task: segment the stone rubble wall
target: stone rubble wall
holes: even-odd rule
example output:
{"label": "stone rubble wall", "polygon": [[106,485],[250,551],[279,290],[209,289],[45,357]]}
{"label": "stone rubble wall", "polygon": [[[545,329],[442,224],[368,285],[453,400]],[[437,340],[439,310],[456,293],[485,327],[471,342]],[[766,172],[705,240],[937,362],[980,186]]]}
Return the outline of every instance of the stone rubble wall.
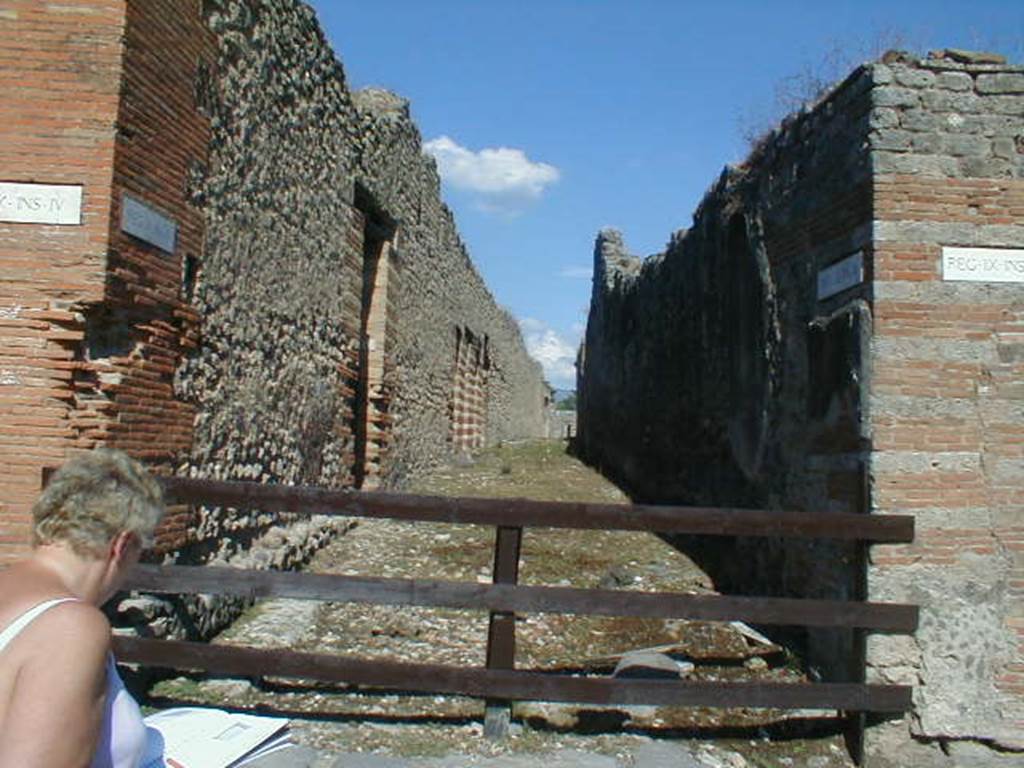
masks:
{"label": "stone rubble wall", "polygon": [[433,160],[423,154],[421,138],[404,99],[378,89],[366,89],[353,95],[360,112],[358,182],[365,186],[383,209],[400,221],[398,247],[401,290],[396,298],[394,367],[400,385],[396,386],[393,460],[384,469],[389,483],[401,486],[404,478],[434,466],[441,455],[437,447],[452,438],[452,401],[455,378],[457,329],[468,330],[476,339],[485,339],[490,366],[486,382],[485,444],[490,445],[502,440],[545,435],[547,389],[539,364],[527,355],[519,326],[508,310],[499,306],[475,268],[455,224],[453,215],[440,197],[440,180]]}
{"label": "stone rubble wall", "polygon": [[[440,182],[404,100],[384,91],[349,92],[341,65],[308,6],[296,0],[137,0],[20,5],[0,17],[0,44],[15,58],[27,39],[38,52],[16,75],[43,107],[25,112],[35,123],[4,128],[1,155],[16,180],[84,185],[81,226],[0,224],[0,367],[0,463],[0,560],[14,560],[28,545],[28,516],[44,467],[60,463],[69,453],[103,444],[123,448],[158,470],[196,477],[339,487],[397,487],[458,451],[452,442],[457,333],[469,331],[486,346],[488,365],[479,376],[484,442],[544,435],[548,391],[539,364],[528,357],[517,323],[496,302],[473,265],[440,194]],[[154,558],[178,562],[293,568],[348,523],[271,513],[178,506],[159,529]],[[197,599],[126,604],[127,613],[148,620],[150,633],[208,635],[238,611],[236,602]],[[173,223],[175,237],[129,234],[121,218],[130,198],[144,207],[147,222]],[[28,109],[18,89],[8,94],[13,110]]]}
{"label": "stone rubble wall", "polygon": [[[595,283],[578,387],[581,450],[589,460],[622,479],[642,500],[708,505],[912,514],[918,522],[914,545],[872,547],[863,582],[855,552],[841,547],[730,540],[680,541],[727,590],[840,598],[857,596],[921,604],[921,626],[915,637],[870,635],[865,649],[868,681],[915,685],[914,711],[907,717],[869,730],[871,764],[883,766],[1012,765],[1024,747],[1024,604],[1022,593],[1024,412],[1021,408],[1022,284],[943,280],[942,247],[1024,248],[1024,69],[957,51],[922,60],[896,54],[858,69],[815,107],[790,117],[740,167],[727,169],[699,207],[691,230],[675,234],[665,252],[642,261],[629,256],[618,232],[602,232],[595,247]],[[805,639],[808,660],[834,680],[860,651],[854,638],[811,632]],[[860,251],[864,280],[821,302],[815,294],[819,271]]]}
{"label": "stone rubble wall", "polygon": [[[369,427],[376,450],[376,481],[392,489],[441,462],[451,449],[457,329],[467,328],[488,342],[492,367],[487,373],[487,441],[542,434],[543,382],[539,365],[528,357],[514,319],[496,305],[460,241],[453,217],[440,198],[440,182],[404,100],[385,91],[349,92],[342,67],[308,6],[296,1],[226,0],[212,5],[206,20],[215,38],[217,54],[199,97],[211,122],[210,154],[196,187],[206,218],[206,240],[193,300],[202,322],[201,342],[176,373],[176,393],[198,410],[192,448],[181,470],[193,476],[349,487],[356,482],[359,447],[355,425],[359,412],[360,318],[364,289],[364,227],[368,219],[383,218],[395,227],[390,250],[381,263],[389,276],[384,297],[387,333],[377,341],[383,348],[382,401],[375,412],[386,428]],[[208,558],[246,550],[277,517],[255,511],[244,517],[204,509],[193,556]]]}
{"label": "stone rubble wall", "polygon": [[[871,246],[870,165],[859,148],[867,138],[870,107],[870,72],[859,69],[815,110],[792,117],[741,166],[726,169],[701,203],[690,229],[673,234],[665,252],[641,261],[628,254],[620,233],[605,230],[596,238],[594,287],[578,385],[579,450],[584,458],[621,481],[637,501],[851,513],[862,504],[863,449],[860,337],[869,325],[866,285],[821,303],[816,300],[817,270],[846,255]],[[683,539],[679,540],[723,589],[844,599],[857,590],[852,548],[833,541]],[[813,662],[828,679],[850,680],[851,633],[814,631],[801,638]]]}

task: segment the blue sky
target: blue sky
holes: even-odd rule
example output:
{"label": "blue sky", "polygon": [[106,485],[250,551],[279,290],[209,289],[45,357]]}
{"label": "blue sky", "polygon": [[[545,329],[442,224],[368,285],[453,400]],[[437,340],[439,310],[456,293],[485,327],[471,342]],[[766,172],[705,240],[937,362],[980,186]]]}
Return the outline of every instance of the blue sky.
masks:
{"label": "blue sky", "polygon": [[693,210],[725,164],[741,160],[746,152],[745,135],[781,116],[778,92],[808,72],[839,78],[853,65],[896,43],[915,52],[944,47],[995,50],[1024,62],[1024,1],[990,1],[728,2],[689,3],[666,0],[393,0],[379,3],[344,0],[311,1],[354,89],[370,85],[388,88],[409,99],[427,148],[438,160],[447,199],[476,264],[497,300],[520,320],[528,344],[555,387],[574,387],[571,363],[585,323],[594,237],[602,226],[621,228],[631,250],[642,257],[662,250],[671,233],[690,224]]}

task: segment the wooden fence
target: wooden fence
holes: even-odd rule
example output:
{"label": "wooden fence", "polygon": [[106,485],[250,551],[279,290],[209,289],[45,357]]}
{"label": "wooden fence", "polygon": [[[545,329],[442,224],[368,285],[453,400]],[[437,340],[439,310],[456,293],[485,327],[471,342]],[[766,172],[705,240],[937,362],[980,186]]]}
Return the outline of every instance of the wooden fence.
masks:
{"label": "wooden fence", "polygon": [[856,683],[744,683],[581,677],[515,670],[515,613],[540,612],[716,621],[739,620],[756,624],[847,628],[857,632],[913,633],[918,625],[918,608],[911,605],[828,600],[695,595],[517,585],[522,528],[531,527],[645,531],[654,533],[824,538],[863,542],[911,542],[914,534],[912,517],[857,514],[817,514],[758,510],[551,502],[516,499],[446,498],[171,478],[164,479],[168,502],[298,513],[485,525],[496,527],[493,584],[416,579],[374,578],[199,566],[138,566],[128,587],[146,592],[220,594],[485,610],[491,612],[485,668],[478,668],[379,661],[313,653],[209,645],[203,643],[116,637],[113,644],[119,660],[151,666],[198,670],[241,676],[274,675],[408,691],[475,696],[488,700],[485,732],[496,736],[507,722],[508,701],[533,700],[603,704],[841,710],[855,714],[851,722],[863,722],[860,712],[905,712],[911,705],[910,687]]}

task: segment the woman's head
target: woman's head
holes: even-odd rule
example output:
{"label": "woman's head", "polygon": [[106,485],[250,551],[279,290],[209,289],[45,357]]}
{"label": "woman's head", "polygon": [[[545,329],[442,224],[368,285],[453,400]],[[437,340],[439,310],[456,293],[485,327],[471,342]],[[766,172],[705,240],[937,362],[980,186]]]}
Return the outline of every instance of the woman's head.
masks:
{"label": "woman's head", "polygon": [[118,450],[98,449],[77,456],[65,463],[52,477],[33,509],[33,536],[35,545],[66,543],[79,555],[102,556],[115,536],[122,531],[134,533],[144,542],[148,542],[164,511],[161,487],[138,462]]}

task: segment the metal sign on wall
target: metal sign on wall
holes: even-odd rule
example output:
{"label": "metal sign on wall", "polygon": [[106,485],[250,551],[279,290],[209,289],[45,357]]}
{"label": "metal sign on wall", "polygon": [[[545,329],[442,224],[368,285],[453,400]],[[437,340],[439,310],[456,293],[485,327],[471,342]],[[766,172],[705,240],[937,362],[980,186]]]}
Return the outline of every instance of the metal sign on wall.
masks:
{"label": "metal sign on wall", "polygon": [[174,254],[177,237],[177,223],[148,205],[129,195],[125,194],[122,200],[121,228],[124,232],[159,248],[167,253]]}
{"label": "metal sign on wall", "polygon": [[864,275],[863,256],[862,251],[858,251],[819,271],[817,287],[817,297],[819,301],[829,298],[861,283]]}
{"label": "metal sign on wall", "polygon": [[1024,282],[1024,249],[963,247],[942,247],[942,277],[944,281],[997,282]]}
{"label": "metal sign on wall", "polygon": [[69,225],[81,225],[82,185],[57,185],[30,183],[0,182],[0,222]]}

